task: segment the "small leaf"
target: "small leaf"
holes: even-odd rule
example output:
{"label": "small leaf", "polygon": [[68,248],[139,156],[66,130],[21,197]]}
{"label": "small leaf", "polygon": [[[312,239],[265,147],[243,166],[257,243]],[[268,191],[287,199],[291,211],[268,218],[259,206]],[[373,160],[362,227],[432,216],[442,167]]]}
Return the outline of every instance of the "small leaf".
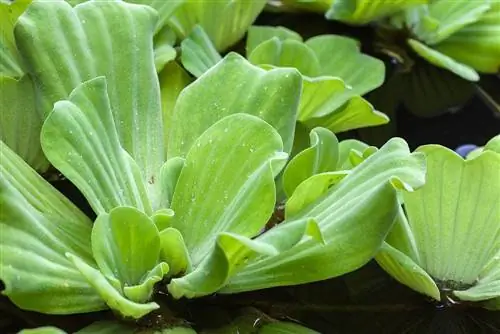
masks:
{"label": "small leaf", "polygon": [[174,194],[176,185],[180,174],[185,163],[185,159],[179,157],[175,157],[166,161],[162,168],[160,172],[162,199],[164,206],[167,207],[169,206]]}
{"label": "small leaf", "polygon": [[154,302],[152,302],[145,304],[136,303],[125,298],[111,285],[100,271],[89,265],[76,256],[68,252],[66,255],[68,259],[72,261],[74,265],[101,296],[112,310],[119,312],[123,316],[138,319],[160,307]]}
{"label": "small leaf", "polygon": [[472,68],[456,61],[452,58],[440,52],[433,49],[418,41],[410,38],[407,42],[412,49],[419,55],[428,61],[432,64],[439,67],[447,69],[459,76],[467,80],[472,81],[478,81],[479,77],[478,73]]}
{"label": "small leaf", "polygon": [[162,0],[126,0],[126,2],[138,4],[143,5],[147,5],[155,9],[158,15],[158,21],[156,27],[156,34],[163,28],[170,18],[181,5],[187,1],[185,0],[173,0],[175,1],[169,0],[166,1]]}
{"label": "small leaf", "polygon": [[293,40],[297,41],[302,42],[302,37],[296,32],[285,27],[279,26],[254,26],[249,27],[247,34],[246,45],[246,55],[249,56],[255,48],[263,42],[276,37],[281,41],[288,40]]}
{"label": "small leaf", "polygon": [[168,27],[164,27],[155,35],[154,40],[154,46],[155,68],[158,73],[162,71],[166,64],[176,59],[177,53],[176,49],[174,47],[177,38],[174,31]]}
{"label": "small leaf", "polygon": [[92,232],[92,248],[94,256],[101,272],[106,276],[114,277],[119,281],[126,286],[133,286],[139,284],[144,276],[157,265],[160,251],[160,240],[158,231],[153,222],[146,215],[135,209],[130,207],[117,207],[108,213],[104,213],[99,215],[96,220]]}
{"label": "small leaf", "polygon": [[18,332],[18,334],[66,334],[66,332],[58,328],[50,326],[44,326],[46,327],[41,327],[30,329],[25,329]]}
{"label": "small leaf", "polygon": [[154,223],[158,230],[160,232],[167,228],[171,226],[172,220],[175,214],[173,210],[169,209],[163,209],[156,211],[151,217],[151,219]]}
{"label": "small leaf", "polygon": [[199,77],[209,69],[217,64],[222,58],[213,45],[210,39],[201,26],[196,25],[187,38],[182,41],[181,46],[181,53],[182,51],[181,59],[182,63],[187,70],[196,77]]}
{"label": "small leaf", "polygon": [[169,129],[168,157],[185,156],[197,138],[214,123],[226,116],[236,113],[246,113],[258,116],[277,129],[284,143],[284,151],[289,152],[292,146],[298,105],[300,97],[301,83],[301,75],[294,69],[276,69],[269,71],[263,70],[251,64],[241,56],[235,53],[230,53],[220,62],[199,78],[181,93],[175,107],[172,123],[176,126]]}
{"label": "small leaf", "polygon": [[486,150],[490,150],[500,154],[500,135],[498,135],[494,137],[487,142],[484,148]]}
{"label": "small leaf", "polygon": [[26,9],[30,4],[32,0],[25,0],[21,1],[20,0],[13,2],[0,2],[0,76],[6,76],[14,78],[21,78],[25,72],[21,65],[20,59],[15,42],[13,33],[15,24],[18,18]]}
{"label": "small leaf", "polygon": [[133,206],[147,213],[151,213],[151,207],[138,166],[121,146],[115,126],[107,93],[107,86],[105,78],[99,77],[79,85],[70,95],[68,100],[56,102],[52,113],[48,116],[42,128],[41,139],[43,149],[50,162],[78,187],[85,196],[97,214],[107,212],[118,206]]}
{"label": "small leaf", "polygon": [[345,91],[350,89],[345,84],[339,77],[321,76],[315,78],[303,77],[303,83],[302,94],[300,102],[298,120],[301,121],[306,121],[311,118],[324,116],[330,114],[343,105],[347,100],[348,96]]}
{"label": "small leaf", "polygon": [[50,185],[4,144],[0,141],[0,225],[0,278],[5,286],[3,293],[18,307],[27,310],[53,314],[62,314],[81,313],[101,310],[106,307],[103,301],[64,255],[68,251],[76,254],[89,264],[94,264],[91,251],[90,238],[92,225],[90,220],[66,198]]}
{"label": "small leaf", "polygon": [[123,291],[124,296],[132,301],[139,303],[143,303],[150,300],[154,292],[154,285],[162,280],[169,272],[169,266],[165,262],[161,262],[154,267],[141,281],[139,284],[132,286],[124,286]]}
{"label": "small leaf", "polygon": [[160,241],[161,245],[160,256],[160,260],[167,262],[170,268],[169,273],[170,276],[175,276],[189,272],[192,270],[190,257],[183,238],[180,232],[174,228],[169,227],[160,232]]}
{"label": "small leaf", "polygon": [[314,175],[325,172],[336,170],[338,159],[338,141],[333,133],[323,128],[315,128],[310,133],[310,139],[311,147],[303,151],[294,157],[289,163],[285,169],[283,175],[283,179],[284,191],[289,198],[300,183]]}
{"label": "small leaf", "polygon": [[369,147],[365,143],[355,139],[348,139],[346,140],[340,141],[339,146],[339,152],[338,165],[341,166],[339,169],[344,170],[348,170],[354,167],[351,163],[349,157],[354,152],[358,152],[360,156],[364,150]]}
{"label": "small leaf", "polygon": [[262,120],[254,116],[243,114],[235,114],[224,118],[212,126],[198,138],[187,155],[185,165],[178,179],[171,207],[175,214],[171,225],[180,231],[185,241],[194,266],[198,265],[210,250],[218,233],[225,231],[250,237],[255,236],[266,223],[274,210],[275,198],[274,178],[280,170],[286,160],[287,155],[282,152],[282,141],[275,129]]}

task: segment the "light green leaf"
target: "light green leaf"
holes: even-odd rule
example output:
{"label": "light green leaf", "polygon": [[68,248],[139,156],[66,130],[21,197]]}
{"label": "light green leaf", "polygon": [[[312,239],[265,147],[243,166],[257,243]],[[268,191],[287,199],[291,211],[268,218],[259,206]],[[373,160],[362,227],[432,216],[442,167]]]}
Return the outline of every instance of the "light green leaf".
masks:
{"label": "light green leaf", "polygon": [[335,0],[330,8],[325,15],[327,19],[336,20],[355,25],[363,25],[378,20],[412,6],[420,4],[424,4],[428,2],[428,0],[349,0]]}
{"label": "light green leaf", "polygon": [[294,40],[302,43],[302,37],[298,33],[285,27],[279,26],[251,26],[248,30],[247,34],[246,43],[246,55],[249,56],[255,48],[263,42],[276,37],[281,41],[288,40]]}
{"label": "light green leaf", "polygon": [[283,222],[254,240],[269,242],[275,239],[284,239],[288,237],[286,226],[294,221],[310,218],[316,220],[326,244],[311,238],[302,240],[298,244],[276,256],[256,258],[233,277],[222,292],[231,293],[267,288],[265,287],[299,284],[330,278],[355,270],[365,264],[376,254],[390,229],[398,212],[399,204],[396,192],[403,189],[411,190],[421,186],[424,182],[424,174],[425,168],[424,157],[421,153],[410,154],[407,144],[401,139],[394,138],[356,167],[343,180],[332,187],[321,197],[295,214],[291,215]]}
{"label": "light green leaf", "polygon": [[87,199],[97,214],[108,212],[116,206],[133,206],[149,214],[152,210],[138,166],[121,146],[116,129],[107,92],[107,81],[102,77],[97,77],[80,85],[72,92],[67,100],[59,101],[55,104],[53,112],[49,114],[42,128],[41,139],[42,147],[49,161],[77,186]]}
{"label": "light green leaf", "polygon": [[25,72],[22,67],[13,34],[14,26],[18,18],[26,9],[30,4],[32,0],[17,0],[11,3],[0,2],[0,76],[7,76],[15,78],[21,78]]}
{"label": "light green leaf", "polygon": [[2,111],[0,114],[0,139],[33,168],[40,172],[45,172],[49,164],[44,155],[41,148],[39,135],[42,124],[42,119],[36,111],[35,100],[35,95],[31,79],[27,76],[18,79],[2,76],[0,76],[0,106],[2,106]]}
{"label": "light green leaf", "polygon": [[435,46],[436,50],[449,56],[457,61],[469,66],[481,72],[488,73],[497,73],[500,69],[500,1],[492,1],[490,9],[477,21],[463,28],[442,42]]}
{"label": "light green leaf", "polygon": [[18,334],[66,334],[66,332],[58,328],[50,326],[44,326],[46,327],[41,327],[30,329],[25,329],[18,332]]}
{"label": "light green leaf", "polygon": [[401,283],[421,293],[431,297],[438,301],[441,299],[440,292],[434,280],[430,277],[428,273],[409,257],[402,252],[388,244],[384,243],[380,251],[375,258],[380,266],[395,279]]}
{"label": "light green leaf", "polygon": [[200,25],[196,25],[186,39],[183,40],[181,44],[181,59],[182,63],[187,70],[196,77],[199,77],[209,69],[217,64],[222,58],[217,51],[208,36]]}
{"label": "light green leaf", "polygon": [[292,145],[298,105],[300,97],[301,77],[297,71],[292,69],[277,69],[266,71],[251,64],[241,56],[235,53],[230,53],[220,62],[195,81],[181,93],[176,104],[172,121],[175,127],[170,128],[168,151],[168,157],[185,156],[195,140],[208,128],[223,117],[236,113],[246,113],[258,116],[277,129],[283,141],[285,152],[290,152]]}
{"label": "light green leaf", "polygon": [[158,19],[155,32],[157,33],[163,28],[170,18],[181,5],[187,1],[185,0],[126,0],[126,2],[142,5],[147,5],[153,8],[157,11],[158,15]]}
{"label": "light green leaf", "polygon": [[162,168],[160,172],[161,185],[163,206],[168,208],[172,199],[179,176],[185,163],[185,159],[180,157],[175,157],[166,161]]}
{"label": "light green leaf", "polygon": [[274,37],[261,43],[249,54],[248,59],[250,62],[256,65],[270,65],[282,67],[292,67],[298,69],[302,75],[309,76],[318,76],[322,70],[319,62],[314,52],[306,45],[300,41],[289,39],[281,40],[277,37]]}
{"label": "light green leaf", "polygon": [[159,232],[171,226],[171,221],[175,214],[173,210],[169,209],[162,209],[157,211],[150,217],[156,226]]}
{"label": "light green leaf", "polygon": [[336,170],[338,159],[338,141],[334,134],[328,130],[323,128],[315,128],[310,133],[310,147],[297,155],[291,160],[285,169],[283,175],[283,187],[287,196],[290,197],[299,184],[315,174],[332,171]]}
{"label": "light green leaf", "polygon": [[184,274],[191,271],[191,260],[183,238],[181,234],[177,229],[168,227],[160,232],[160,243],[161,241],[160,259],[168,264],[170,268],[169,273],[170,276],[175,276]]}
{"label": "light green leaf", "polygon": [[114,334],[118,333],[123,334],[135,334],[137,330],[135,326],[130,326],[122,322],[114,321],[97,321],[86,327],[74,333],[77,334]]}
{"label": "light green leaf", "polygon": [[484,148],[486,150],[490,150],[500,154],[500,134],[491,139],[487,142]]}
{"label": "light green leaf", "polygon": [[330,114],[343,105],[346,101],[346,90],[350,90],[340,78],[327,76],[314,77],[316,78],[303,77],[303,83],[302,94],[300,102],[298,120],[303,122],[315,117],[319,117]]}
{"label": "light green leaf", "polygon": [[123,293],[125,297],[133,301],[138,303],[142,303],[150,300],[154,292],[154,285],[162,280],[169,272],[169,267],[167,263],[161,262],[156,265],[146,276],[142,278],[140,284],[132,286],[125,286],[123,289]]}
{"label": "light green leaf", "polygon": [[176,11],[174,16],[169,21],[170,26],[175,30],[180,38],[183,39],[190,33],[193,27],[197,24],[201,25],[215,46],[217,51],[224,51],[241,39],[262,10],[266,4],[266,0],[256,0],[252,1],[242,0],[229,0],[209,1],[188,0]]}
{"label": "light green leaf", "polygon": [[164,144],[166,154],[168,148],[167,145],[173,122],[173,117],[174,107],[181,92],[192,80],[188,73],[176,62],[168,62],[159,74],[160,85],[161,89],[161,96],[163,119],[163,127],[165,143]]}
{"label": "light green leaf", "polygon": [[474,284],[482,270],[495,255],[500,246],[500,212],[498,206],[500,183],[497,172],[500,168],[500,154],[490,151],[485,151],[476,158],[465,161],[453,151],[437,145],[427,145],[418,149],[426,154],[428,169],[426,185],[414,193],[404,193],[404,201],[409,223],[417,246],[419,265],[436,280],[445,282],[452,281],[461,285]]}
{"label": "light green leaf", "polygon": [[177,51],[174,47],[177,38],[174,31],[168,27],[164,27],[155,35],[154,40],[154,45],[155,67],[158,73],[162,71],[166,64],[175,59],[177,55]]}
{"label": "light green leaf", "polygon": [[353,168],[355,165],[351,164],[350,157],[353,153],[357,153],[360,157],[363,151],[369,147],[366,143],[355,139],[349,139],[339,142],[339,155],[338,164],[341,170],[348,170]]}
{"label": "light green leaf", "polygon": [[446,55],[433,49],[418,41],[410,38],[407,42],[412,49],[419,55],[428,61],[432,64],[439,67],[447,69],[459,76],[467,80],[472,81],[478,81],[479,77],[478,73],[472,68],[466,65],[461,63]]}
{"label": "light green leaf", "polygon": [[273,322],[265,325],[259,330],[259,334],[320,334],[320,332],[310,329],[295,323],[282,321],[277,322]]}
{"label": "light green leaf", "polygon": [[171,207],[175,214],[171,225],[180,231],[185,241],[194,266],[198,265],[212,247],[219,232],[230,232],[250,237],[256,235],[265,224],[274,210],[275,200],[275,191],[274,178],[282,168],[287,157],[283,150],[281,138],[274,128],[262,120],[254,116],[243,114],[235,114],[224,118],[213,125],[198,138],[187,155],[185,163],[176,185]]}
{"label": "light green leaf", "polygon": [[53,314],[64,314],[97,311],[105,308],[104,302],[94,291],[80,274],[64,256],[65,252],[70,251],[80,256],[85,261],[93,265],[90,242],[91,228],[91,221],[68,200],[43,179],[0,140],[0,208],[0,231],[0,277],[6,288],[1,292],[21,309]]}
{"label": "light green leaf", "polygon": [[94,224],[92,232],[92,248],[94,256],[101,272],[106,276],[115,278],[126,286],[131,286],[139,284],[144,276],[158,264],[160,249],[160,240],[158,230],[151,219],[143,213],[131,207],[118,207],[107,213],[103,213],[98,216]]}
{"label": "light green leaf", "polygon": [[106,278],[101,272],[80,259],[80,258],[70,253],[66,253],[66,257],[73,262],[74,265],[101,296],[112,310],[119,312],[123,317],[130,317],[134,319],[138,319],[160,307],[154,302],[152,302],[145,304],[136,303],[125,298],[110,284]]}
{"label": "light green leaf", "polygon": [[[283,5],[285,6],[284,9],[288,8],[293,9],[299,9],[299,10],[315,12],[320,14],[324,14],[331,6],[334,0],[281,0],[278,4],[280,5],[280,9],[283,9]],[[272,1],[269,5],[273,5]]]}
{"label": "light green leaf", "polygon": [[38,88],[40,113],[46,116],[52,109],[55,102],[67,98],[73,90],[81,83],[100,76],[106,77],[111,108],[121,145],[137,162],[152,199],[153,208],[157,205],[159,193],[155,180],[164,161],[163,136],[159,85],[154,63],[153,38],[158,16],[152,8],[119,1],[89,1],[73,7],[63,1],[35,1],[19,19],[14,32],[17,46]]}

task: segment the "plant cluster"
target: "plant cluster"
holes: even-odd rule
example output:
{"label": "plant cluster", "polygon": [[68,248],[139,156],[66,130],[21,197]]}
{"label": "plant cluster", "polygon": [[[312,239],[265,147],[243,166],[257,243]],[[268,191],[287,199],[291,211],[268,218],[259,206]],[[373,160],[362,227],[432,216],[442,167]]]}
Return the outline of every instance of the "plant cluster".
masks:
{"label": "plant cluster", "polygon": [[[168,299],[171,304],[213,295],[229,295],[281,286],[292,286],[335,278],[364,266],[373,258],[398,281],[437,301],[453,304],[465,302],[495,310],[500,309],[500,135],[465,158],[439,145],[427,145],[412,153],[404,139],[394,138],[378,148],[353,139],[340,140],[338,133],[387,123],[390,120],[362,96],[384,83],[385,67],[382,61],[362,53],[358,41],[339,35],[321,35],[305,40],[300,35],[283,27],[250,26],[266,5],[266,1],[45,1],[45,0],[0,2],[0,279],[6,288],[1,292],[20,309],[55,315],[80,314],[111,309],[120,321],[97,322],[77,333],[316,333],[299,324],[259,315],[259,321],[247,314],[231,320],[224,328],[200,328],[177,317],[162,300]],[[419,17],[420,25],[415,25],[415,34],[430,45],[438,45],[435,50],[414,39],[408,41],[419,54],[469,79],[476,73],[468,65],[482,71],[492,70],[498,63],[473,59],[453,50],[453,32],[465,33],[489,18],[496,6],[485,5],[463,20],[463,11],[436,17],[440,0],[429,5],[428,16]],[[394,4],[364,9],[366,1],[337,1],[326,16],[361,24],[395,11]],[[49,183],[54,168],[80,190],[95,214],[95,220]],[[167,319],[160,324],[145,325],[139,322],[151,314],[163,314]],[[393,22],[425,15],[423,9],[390,17]],[[228,49],[247,34],[244,56]],[[272,227],[268,224],[277,207],[284,207],[284,216]],[[65,333],[52,327],[25,330],[22,333]],[[438,29],[435,20],[452,23],[447,29]],[[327,2],[316,2],[317,8],[326,7]],[[447,47],[437,44],[450,37]]]}

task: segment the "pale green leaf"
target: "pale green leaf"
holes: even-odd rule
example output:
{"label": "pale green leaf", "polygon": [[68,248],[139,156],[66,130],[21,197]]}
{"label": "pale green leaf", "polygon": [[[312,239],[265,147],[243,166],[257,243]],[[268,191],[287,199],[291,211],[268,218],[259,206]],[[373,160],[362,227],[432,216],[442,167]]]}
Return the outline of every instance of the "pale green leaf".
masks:
{"label": "pale green leaf", "polygon": [[186,0],[184,4],[176,11],[174,16],[169,21],[170,26],[175,30],[180,38],[184,39],[191,31],[193,27],[197,24],[201,25],[215,46],[217,51],[224,51],[241,39],[247,30],[264,8],[266,4],[266,0],[228,0],[210,1]]}
{"label": "pale green leaf", "polygon": [[500,134],[491,139],[487,142],[484,148],[486,150],[490,150],[500,154]]}
{"label": "pale green leaf", "polygon": [[42,124],[42,119],[36,110],[35,95],[32,81],[28,76],[24,76],[20,79],[16,79],[8,77],[0,76],[0,104],[2,110],[0,114],[0,139],[33,168],[40,172],[45,172],[49,165],[44,155],[40,145],[40,131]]}
{"label": "pale green leaf", "polygon": [[35,172],[0,140],[0,204],[1,208],[0,213],[0,278],[5,285],[3,292],[14,304],[23,309],[53,314],[65,314],[103,310],[106,305],[64,255],[68,251],[79,255],[84,261],[93,264],[90,241],[92,222],[68,200]]}
{"label": "pale green leaf", "polygon": [[407,41],[409,45],[417,54],[436,66],[447,69],[459,76],[467,80],[472,81],[478,81],[479,77],[478,73],[472,68],[455,60],[449,56],[434,49],[414,39],[410,39]]}
{"label": "pale green leaf", "polygon": [[201,26],[196,25],[186,39],[183,40],[181,44],[181,60],[184,67],[192,74],[196,77],[199,77],[209,69],[217,64],[222,58],[215,48],[210,39]]}
{"label": "pale green leaf", "polygon": [[121,1],[89,1],[78,5],[73,8],[65,1],[35,1],[18,20],[14,32],[18,49],[37,85],[40,113],[46,116],[52,109],[55,102],[67,98],[73,90],[81,83],[100,76],[106,77],[111,108],[121,145],[137,162],[152,199],[154,208],[157,204],[159,193],[155,180],[164,161],[163,135],[159,85],[154,63],[153,44],[153,35],[157,22],[157,13],[151,7],[132,4]]}
{"label": "pale green leaf", "polygon": [[246,43],[246,56],[250,55],[253,50],[259,45],[263,42],[275,37],[282,41],[287,40],[294,40],[302,42],[302,37],[296,32],[285,27],[279,26],[251,26],[248,30],[247,34]]}
{"label": "pale green leaf", "polygon": [[354,25],[363,25],[380,19],[403,10],[409,7],[420,4],[424,4],[428,2],[428,0],[335,0],[326,14],[327,19],[337,20]]}
{"label": "pale green leaf", "polygon": [[360,156],[364,150],[369,147],[366,143],[355,139],[349,139],[345,140],[339,142],[339,155],[338,164],[341,170],[348,170],[354,167],[351,163],[349,157],[356,151]]}
{"label": "pale green leaf", "polygon": [[430,277],[428,273],[409,257],[402,252],[388,244],[384,242],[384,244],[375,258],[379,265],[394,278],[401,283],[421,293],[431,297],[438,301],[441,299],[440,292],[434,280]]}
{"label": "pale green leaf", "polygon": [[157,211],[150,217],[156,226],[159,232],[171,226],[171,221],[175,214],[171,209],[162,209]]}
{"label": "pale green leaf", "polygon": [[313,51],[306,45],[300,41],[290,39],[280,40],[277,36],[263,42],[254,48],[252,52],[248,55],[248,60],[255,65],[272,65],[282,67],[292,67],[298,69],[302,75],[309,76],[316,76],[320,75],[321,69],[319,61]]}
{"label": "pale green leaf", "polygon": [[101,272],[106,276],[115,278],[126,286],[132,286],[141,283],[141,279],[158,263],[160,251],[160,243],[159,232],[152,220],[142,212],[130,207],[116,207],[108,213],[103,213],[98,216],[94,224],[92,232],[92,251]]}
{"label": "pale green leaf", "polygon": [[250,237],[255,236],[265,224],[274,210],[275,200],[275,191],[274,178],[283,166],[287,156],[282,150],[283,146],[279,134],[269,124],[254,116],[243,114],[235,114],[224,118],[213,125],[198,138],[187,155],[184,167],[181,172],[175,190],[171,207],[175,214],[171,225],[180,231],[185,241],[194,266],[200,263],[212,247],[219,232],[230,232]]}
{"label": "pale green leaf", "polygon": [[303,77],[303,85],[301,98],[300,102],[298,120],[304,122],[311,118],[324,116],[330,114],[342,106],[346,101],[349,96],[345,92],[350,90],[340,78],[328,76],[314,77],[316,78]]}
{"label": "pale green leaf", "polygon": [[426,185],[413,193],[404,193],[404,201],[410,227],[417,246],[419,265],[436,280],[444,282],[451,281],[463,285],[474,284],[483,269],[500,248],[500,209],[498,203],[500,184],[498,173],[500,166],[500,154],[490,151],[485,151],[474,159],[464,160],[453,151],[437,145],[426,145],[418,150],[426,154],[428,168]]}
{"label": "pale green leaf", "polygon": [[286,167],[283,174],[283,187],[287,196],[290,197],[299,184],[315,174],[332,171],[336,170],[338,161],[338,141],[334,134],[328,130],[323,128],[315,128],[310,133],[310,147],[295,156]]}
{"label": "pale green leaf", "polygon": [[410,154],[407,144],[401,139],[396,138],[391,140],[379,150],[369,156],[351,171],[348,176],[328,190],[325,194],[280,224],[255,239],[257,241],[268,241],[288,238],[286,226],[294,221],[310,218],[316,220],[325,242],[320,244],[315,238],[304,239],[292,248],[275,256],[258,258],[252,261],[232,278],[222,292],[233,293],[275,286],[299,284],[330,278],[355,270],[365,264],[376,254],[390,229],[398,212],[399,205],[397,194],[401,189],[410,190],[420,187],[424,182],[425,161],[422,153]]}
{"label": "pale green leaf", "polygon": [[158,19],[155,32],[157,33],[163,28],[170,18],[181,5],[187,1],[185,0],[126,0],[126,2],[138,4],[143,5],[147,5],[153,8],[157,11],[158,15]]}
{"label": "pale green leaf", "polygon": [[191,271],[191,260],[183,238],[180,232],[174,228],[167,227],[160,232],[160,243],[161,241],[160,259],[168,264],[170,268],[169,273],[170,276],[175,276],[184,274]]}
{"label": "pale green leaf", "polygon": [[83,261],[78,257],[70,253],[66,253],[66,257],[73,262],[74,266],[78,269],[88,282],[101,296],[109,307],[123,316],[138,319],[159,308],[159,305],[154,302],[146,303],[147,304],[136,303],[127,299],[109,283],[105,276],[97,269]]}
{"label": "pale green leaf", "polygon": [[161,90],[161,98],[163,118],[163,127],[165,143],[164,142],[165,154],[168,148],[167,146],[169,137],[173,123],[173,116],[174,108],[180,93],[192,81],[189,75],[176,61],[167,63],[159,74],[159,78]]}
{"label": "pale green leaf", "polygon": [[50,326],[44,326],[46,327],[41,327],[30,329],[25,329],[18,332],[18,334],[66,334],[66,332],[58,328]]}
{"label": "pale green leaf", "polygon": [[168,27],[164,27],[155,35],[154,40],[154,50],[155,64],[155,68],[158,73],[162,71],[166,64],[174,60],[177,56],[177,52],[174,47],[177,38],[174,31]]}
{"label": "pale green leaf", "polygon": [[178,157],[173,157],[175,158],[168,159],[162,167],[160,173],[161,186],[163,206],[165,207],[169,207],[172,199],[179,176],[185,163],[185,159]]}
{"label": "pale green leaf", "polygon": [[125,150],[121,147],[115,125],[107,92],[107,81],[101,76],[79,85],[69,96],[68,100],[59,101],[55,104],[53,112],[49,114],[42,128],[41,139],[43,150],[50,162],[78,187],[85,196],[97,214],[108,212],[116,206],[133,206],[147,213],[151,213],[151,205],[138,167]]}
{"label": "pale green leaf", "polygon": [[30,4],[32,0],[17,0],[14,2],[8,3],[4,2],[0,2],[0,76],[7,76],[15,78],[20,78],[25,72],[21,63],[15,42],[13,32],[15,24],[18,18],[26,9]]}
{"label": "pale green leaf", "polygon": [[147,275],[142,278],[140,284],[132,286],[124,286],[123,291],[124,296],[134,302],[141,303],[151,300],[152,296],[155,291],[154,287],[156,283],[160,282],[169,272],[169,267],[167,263],[161,262],[156,265]]}
{"label": "pale green leaf", "polygon": [[230,53],[220,62],[182,91],[175,106],[172,122],[176,126],[169,129],[168,157],[185,156],[195,140],[208,128],[223,117],[236,113],[246,113],[258,116],[277,129],[283,141],[285,152],[290,152],[292,145],[298,105],[300,97],[301,77],[297,71],[292,69],[277,69],[266,71],[251,64],[241,56],[235,53]]}

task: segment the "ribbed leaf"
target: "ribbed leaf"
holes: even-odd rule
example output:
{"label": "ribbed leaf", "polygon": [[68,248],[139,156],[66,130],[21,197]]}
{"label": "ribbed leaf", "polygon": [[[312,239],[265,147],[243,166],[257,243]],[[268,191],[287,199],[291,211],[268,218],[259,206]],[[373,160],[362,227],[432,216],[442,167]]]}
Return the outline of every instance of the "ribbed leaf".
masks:
{"label": "ribbed leaf", "polygon": [[217,64],[222,58],[213,45],[210,39],[201,26],[196,25],[186,39],[183,40],[181,44],[181,57],[182,63],[187,70],[196,77],[199,77],[209,69]]}
{"label": "ribbed leaf", "polygon": [[143,5],[147,5],[153,8],[157,11],[158,15],[158,19],[156,28],[156,32],[159,32],[164,26],[175,12],[182,4],[186,2],[186,0],[126,0],[126,2]]}
{"label": "ribbed leaf", "polygon": [[274,210],[275,200],[275,191],[274,178],[284,165],[287,155],[282,152],[282,141],[277,132],[267,123],[254,116],[242,114],[236,114],[224,118],[205,131],[196,141],[188,154],[176,185],[171,207],[175,214],[172,221],[172,226],[181,232],[192,260],[194,266],[198,265],[213,246],[217,234],[221,232],[230,232],[250,237],[255,236],[265,224]]}
{"label": "ribbed leaf", "polygon": [[69,251],[79,255],[87,263],[94,264],[90,248],[91,221],[60,193],[54,189],[2,142],[0,142],[0,207],[0,231],[0,278],[6,286],[3,293],[22,309],[55,314],[66,314],[101,310],[105,308],[104,302],[67,259],[64,254]]}
{"label": "ribbed leaf", "polygon": [[247,34],[246,43],[246,55],[249,56],[255,48],[263,42],[276,37],[281,41],[288,40],[293,40],[297,41],[302,42],[302,37],[296,32],[287,28],[280,26],[251,26],[248,30]]}
{"label": "ribbed leaf", "polygon": [[256,258],[232,278],[222,292],[229,293],[259,289],[274,286],[298,284],[325,279],[344,274],[362,266],[376,254],[393,223],[399,208],[396,190],[406,189],[410,190],[424,183],[424,162],[422,154],[410,154],[406,143],[400,139],[393,139],[351,171],[348,176],[328,190],[324,195],[298,212],[288,217],[286,221],[256,238],[255,241],[271,242],[275,239],[286,239],[288,224],[309,217],[316,220],[325,243],[320,243],[316,239],[306,238],[293,247],[276,256]]}
{"label": "ribbed leaf", "polygon": [[75,87],[81,83],[99,76],[106,76],[109,96],[115,124],[121,144],[137,162],[147,185],[155,206],[159,194],[155,182],[164,159],[163,138],[159,86],[154,64],[153,45],[153,35],[157,22],[157,14],[150,7],[131,4],[120,1],[89,1],[73,7],[63,1],[36,1],[19,19],[15,29],[16,43],[38,88],[40,112],[47,116],[55,102],[68,97]]}
{"label": "ribbed leaf", "polygon": [[0,2],[0,76],[7,76],[15,78],[20,78],[24,73],[20,60],[13,34],[14,26],[18,18],[30,4],[32,0],[18,0],[12,3]]}
{"label": "ribbed leaf", "polygon": [[148,199],[145,186],[136,163],[120,145],[107,92],[106,81],[102,76],[79,85],[72,93],[67,100],[57,102],[52,113],[47,118],[42,129],[41,139],[44,152],[53,165],[58,169],[81,190],[97,214],[108,212],[116,206],[133,206],[147,213],[151,213],[151,205]]}
{"label": "ribbed leaf", "polygon": [[220,62],[185,89],[181,93],[176,104],[172,121],[175,127],[170,128],[168,151],[169,158],[177,156],[185,156],[193,143],[201,134],[213,124],[225,116],[237,113],[246,113],[258,116],[277,129],[283,140],[285,153],[291,150],[301,87],[301,75],[294,69],[278,69],[266,71],[252,65],[240,55],[231,52]]}

